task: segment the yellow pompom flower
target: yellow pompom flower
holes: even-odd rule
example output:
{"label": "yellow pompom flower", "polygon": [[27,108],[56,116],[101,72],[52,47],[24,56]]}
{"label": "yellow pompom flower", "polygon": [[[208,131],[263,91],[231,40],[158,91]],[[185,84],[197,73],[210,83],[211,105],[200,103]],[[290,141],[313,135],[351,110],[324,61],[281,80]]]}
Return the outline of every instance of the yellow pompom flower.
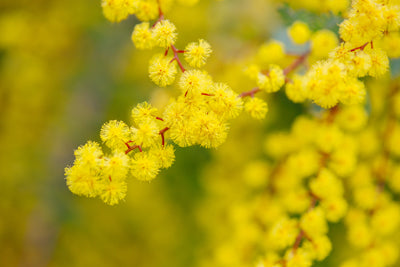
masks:
{"label": "yellow pompom flower", "polygon": [[354,170],[357,164],[357,156],[355,152],[352,148],[346,147],[348,146],[341,144],[345,148],[341,149],[338,149],[331,154],[331,156],[329,164],[329,168],[333,171],[339,176],[342,177],[346,177],[350,175]]}
{"label": "yellow pompom flower", "polygon": [[301,21],[295,21],[287,30],[287,32],[292,41],[296,44],[303,44],[310,40],[311,32],[307,24]]}
{"label": "yellow pompom flower", "polygon": [[366,76],[372,64],[372,60],[370,54],[364,51],[356,51],[351,54],[350,59],[349,70],[349,74],[352,74],[358,77],[361,77]]}
{"label": "yellow pompom flower", "polygon": [[291,154],[288,159],[286,165],[288,169],[293,171],[296,176],[300,178],[304,178],[310,176],[314,174],[318,171],[319,167],[320,155],[315,149],[311,149],[306,147],[302,149],[296,153]]}
{"label": "yellow pompom flower", "polygon": [[149,69],[149,76],[152,81],[156,84],[161,87],[164,87],[173,83],[174,82],[177,71],[176,67],[175,62],[171,62],[172,58],[170,57],[165,57],[165,56],[161,54],[157,54],[150,60]]}
{"label": "yellow pompom flower", "polygon": [[359,223],[353,223],[349,225],[348,235],[348,239],[351,244],[356,247],[361,248],[365,248],[371,244],[373,237],[371,229],[368,227],[366,223],[362,222],[357,222]]}
{"label": "yellow pompom flower", "polygon": [[134,13],[134,10],[133,1],[127,0],[102,0],[101,4],[103,11],[104,16],[110,21],[113,22],[119,22],[122,20],[126,19],[129,15]]}
{"label": "yellow pompom flower", "polygon": [[211,48],[210,44],[206,41],[202,39],[201,39],[197,42],[199,43],[193,42],[188,44],[185,49],[184,57],[191,67],[196,67],[198,68],[204,66],[208,57],[209,57],[212,51]]}
{"label": "yellow pompom flower", "polygon": [[122,152],[117,152],[110,156],[104,158],[103,162],[102,163],[102,174],[105,178],[107,180],[111,179],[114,181],[118,181],[125,180],[126,177],[129,171],[130,164],[129,160],[130,162],[129,156]]}
{"label": "yellow pompom flower", "polygon": [[223,83],[215,83],[210,91],[212,95],[208,103],[209,107],[212,111],[223,119],[231,119],[237,117],[240,113],[243,107],[243,103],[242,98],[239,97],[227,84]]}
{"label": "yellow pompom flower", "polygon": [[112,180],[107,180],[103,181],[100,185],[100,191],[99,195],[103,202],[107,204],[112,205],[118,204],[121,200],[125,198],[127,190],[127,185],[125,181],[123,180],[114,180],[110,179]]}
{"label": "yellow pompom flower", "polygon": [[146,102],[139,103],[136,107],[132,109],[131,114],[133,119],[136,124],[139,124],[148,120],[151,119],[155,118],[157,112],[157,108],[154,107],[150,104],[145,101]]}
{"label": "yellow pompom flower", "polygon": [[254,81],[258,81],[257,80],[258,75],[261,70],[259,66],[256,64],[249,64],[244,70],[244,74],[252,80]]}
{"label": "yellow pompom flower", "polygon": [[87,166],[89,167],[98,165],[100,163],[99,159],[103,156],[103,152],[100,147],[100,146],[97,142],[89,141],[85,144],[86,145],[80,146],[74,151],[74,154],[76,159],[74,163],[76,165]]}
{"label": "yellow pompom flower", "polygon": [[348,207],[346,200],[342,197],[330,197],[321,201],[321,206],[324,211],[327,220],[331,222],[337,222],[342,218],[344,217],[347,211],[347,207]]}
{"label": "yellow pompom flower", "polygon": [[276,92],[277,91],[284,85],[285,81],[285,76],[282,69],[279,66],[275,65],[271,65],[270,64],[269,69],[267,74],[259,73],[258,76],[257,80],[257,84],[260,89],[263,89],[268,93]]}
{"label": "yellow pompom flower", "polygon": [[400,224],[400,207],[395,204],[391,204],[379,209],[372,215],[371,222],[371,227],[375,233],[381,236],[387,236],[395,233],[398,228]]}
{"label": "yellow pompom flower", "polygon": [[215,148],[219,146],[226,140],[228,127],[226,123],[219,118],[214,112],[208,112],[208,113],[197,116],[196,115],[193,119],[196,126],[196,130],[194,133],[198,143],[202,146],[206,148]]}
{"label": "yellow pompom flower", "polygon": [[305,250],[309,252],[312,256],[312,258],[314,258],[319,261],[323,260],[328,256],[332,249],[332,245],[331,242],[327,236],[323,235],[312,238],[312,241],[306,240],[303,246]]}
{"label": "yellow pompom flower", "polygon": [[347,105],[352,105],[361,104],[365,101],[366,91],[364,83],[355,78],[351,78],[353,79],[349,79],[343,84],[338,88],[340,93],[339,98],[340,102]]}
{"label": "yellow pompom flower", "polygon": [[322,169],[317,177],[310,182],[310,188],[313,193],[317,196],[322,199],[325,199],[334,197],[338,197],[342,196],[343,192],[343,186],[341,182],[332,172],[327,169]]}
{"label": "yellow pompom flower", "polygon": [[292,78],[292,82],[287,83],[285,88],[285,92],[288,99],[295,103],[301,103],[305,101],[307,97],[306,90],[304,83],[303,77],[298,75],[296,75]]}
{"label": "yellow pompom flower", "polygon": [[335,49],[338,45],[339,42],[337,37],[336,34],[331,31],[324,29],[325,30],[320,30],[314,33],[311,38],[311,55],[314,57],[319,58],[323,58],[327,57],[329,53]]}
{"label": "yellow pompom flower", "polygon": [[295,252],[291,249],[288,250],[285,255],[286,263],[286,267],[311,267],[312,265],[312,260],[311,256],[309,252],[303,248],[298,248]]}
{"label": "yellow pompom flower", "polygon": [[399,2],[397,2],[397,5],[387,5],[383,7],[383,16],[386,23],[386,28],[388,32],[395,32],[399,30],[400,26],[400,7],[398,6]]}
{"label": "yellow pompom flower", "polygon": [[274,247],[278,249],[283,249],[294,244],[296,238],[299,232],[298,225],[297,227],[298,222],[294,219],[282,218],[275,223],[270,230],[268,234],[268,242]]}
{"label": "yellow pompom flower", "polygon": [[389,68],[389,60],[387,55],[383,50],[374,48],[376,49],[372,49],[370,54],[371,56],[371,67],[369,70],[368,74],[373,77],[377,77],[381,76],[387,72]]}
{"label": "yellow pompom flower", "polygon": [[153,37],[159,47],[165,48],[169,48],[170,46],[174,44],[177,38],[176,28],[174,24],[168,20],[163,20],[159,22],[158,22],[153,29]]}
{"label": "yellow pompom flower", "polygon": [[355,202],[360,207],[367,210],[371,210],[375,208],[378,202],[378,193],[375,186],[373,185],[369,185],[367,186],[366,186],[354,188],[353,194]]}
{"label": "yellow pompom flower", "polygon": [[343,139],[343,134],[340,130],[338,126],[335,124],[322,124],[316,129],[316,133],[314,141],[316,145],[321,151],[326,153],[330,153],[338,147]]}
{"label": "yellow pompom flower", "polygon": [[[190,146],[196,143],[197,140],[193,130],[197,127],[193,121],[188,121],[184,122],[182,121],[178,121],[174,123],[173,127],[169,130],[170,136],[174,142],[176,144],[181,147],[185,147]],[[179,115],[183,116],[183,113]]]}
{"label": "yellow pompom flower", "polygon": [[181,124],[185,117],[186,111],[187,109],[185,103],[175,101],[173,102],[167,106],[163,114],[163,118],[165,121],[168,127],[172,128],[171,129],[175,127],[175,125]]}
{"label": "yellow pompom flower", "polygon": [[352,106],[347,106],[341,109],[340,110],[338,114],[337,113],[336,121],[342,129],[349,131],[358,131],[362,129],[367,123],[368,118],[367,113],[364,108],[363,106],[358,105],[354,105]]}
{"label": "yellow pompom flower", "polygon": [[283,204],[289,213],[300,214],[304,212],[309,208],[311,201],[310,195],[308,191],[305,188],[301,187],[295,190],[288,190],[290,191],[284,193],[282,197]]}
{"label": "yellow pompom flower", "polygon": [[137,49],[151,49],[154,47],[155,43],[150,26],[148,22],[143,22],[141,23],[136,25],[132,33],[131,38],[132,41]]}
{"label": "yellow pompom flower", "polygon": [[134,3],[133,4],[135,14],[137,18],[141,21],[149,21],[157,18],[159,14],[159,12],[157,0],[129,0]]}
{"label": "yellow pompom flower", "polygon": [[172,145],[166,145],[164,146],[158,146],[154,148],[151,149],[150,152],[152,154],[158,159],[161,168],[169,168],[173,163],[175,159],[174,148]]}
{"label": "yellow pompom flower", "polygon": [[283,43],[275,40],[270,41],[270,42],[262,44],[259,49],[257,53],[257,59],[261,65],[266,66],[272,63],[276,64],[280,62],[285,56],[285,48]]}
{"label": "yellow pompom flower", "polygon": [[259,98],[254,97],[250,97],[252,98],[247,99],[244,105],[244,107],[245,111],[249,113],[252,118],[259,119],[259,120],[265,118],[266,114],[268,111],[268,106],[266,102]]}
{"label": "yellow pompom flower", "polygon": [[300,228],[312,239],[319,236],[326,234],[328,230],[328,226],[326,220],[325,215],[321,207],[317,207],[313,209],[308,211],[307,213],[303,214],[300,220]]}
{"label": "yellow pompom flower", "polygon": [[212,83],[209,78],[208,80],[208,75],[202,71],[198,70],[186,70],[181,76],[179,80],[179,86],[183,93],[186,94],[186,92],[190,95],[198,95],[202,93],[207,91],[212,84]]}
{"label": "yellow pompom flower", "polygon": [[88,167],[84,165],[75,164],[75,165],[71,167],[67,167],[65,170],[66,182],[68,187],[71,192],[77,195],[82,195],[88,197],[94,197],[98,195],[100,189],[98,181],[99,181],[100,165],[96,165]]}
{"label": "yellow pompom flower", "polygon": [[157,175],[159,172],[160,165],[158,160],[154,155],[147,152],[137,152],[131,162],[131,172],[133,176],[139,180],[144,181],[150,181],[154,179]]}
{"label": "yellow pompom flower", "polygon": [[157,123],[154,121],[147,120],[142,122],[137,125],[137,129],[136,127],[131,127],[132,136],[132,140],[136,145],[140,145],[143,147],[148,147],[154,145],[159,135],[159,131]]}
{"label": "yellow pompom flower", "polygon": [[131,136],[130,135],[129,127],[123,122],[121,121],[113,120],[104,124],[101,129],[100,133],[100,137],[103,142],[110,148],[113,150],[122,150],[126,149],[126,147],[125,142],[129,141]]}

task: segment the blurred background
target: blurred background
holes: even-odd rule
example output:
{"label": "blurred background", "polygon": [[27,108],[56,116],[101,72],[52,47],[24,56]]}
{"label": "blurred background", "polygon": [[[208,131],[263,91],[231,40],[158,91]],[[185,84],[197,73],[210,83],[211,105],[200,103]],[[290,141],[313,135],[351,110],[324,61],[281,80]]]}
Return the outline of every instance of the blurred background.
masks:
{"label": "blurred background", "polygon": [[[127,200],[116,206],[108,206],[98,199],[79,197],[69,192],[64,179],[64,168],[73,163],[73,150],[88,140],[99,141],[99,133],[102,123],[112,119],[130,121],[130,111],[137,103],[147,100],[158,106],[165,104],[170,95],[176,94],[176,88],[160,89],[150,82],[147,72],[148,62],[153,52],[136,51],[130,39],[134,25],[139,22],[133,16],[119,24],[112,24],[103,17],[99,0],[1,0],[0,5],[0,266],[129,266],[146,267],[215,266],[206,260],[212,256],[229,258],[231,254],[222,248],[215,253],[215,245],[229,233],[218,217],[219,212],[226,209],[245,193],[238,180],[245,163],[261,157],[263,137],[267,129],[286,129],[303,108],[287,101],[283,93],[276,94],[269,102],[270,112],[267,121],[257,122],[243,114],[233,122],[227,143],[215,151],[196,147],[176,149],[176,163],[149,184],[132,179],[128,182]],[[257,47],[272,36],[283,36],[285,31],[280,20],[276,4],[265,0],[227,1],[202,0],[194,7],[175,6],[167,16],[176,24],[179,34],[177,47],[182,48],[188,43],[203,38],[210,42],[214,52],[206,68],[212,75],[215,81],[226,82],[237,92],[250,90],[253,86],[242,73],[246,61],[257,51]],[[224,197],[209,198],[209,193]]]}

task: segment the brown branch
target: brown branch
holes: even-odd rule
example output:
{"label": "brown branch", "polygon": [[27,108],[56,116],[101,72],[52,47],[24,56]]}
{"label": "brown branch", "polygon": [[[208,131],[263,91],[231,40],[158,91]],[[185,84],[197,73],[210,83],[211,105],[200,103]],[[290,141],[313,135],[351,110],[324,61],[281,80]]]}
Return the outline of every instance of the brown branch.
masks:
{"label": "brown branch", "polygon": [[158,0],[157,0],[158,8],[159,16],[157,20],[152,26],[153,29],[157,24],[163,20],[164,20],[164,15],[161,9],[160,1]]}
{"label": "brown branch", "polygon": [[254,94],[259,92],[260,90],[260,88],[256,87],[257,88],[253,88],[252,90],[244,92],[239,95],[239,97],[243,98],[249,96],[254,97]]}
{"label": "brown branch", "polygon": [[162,139],[162,146],[166,145],[165,144],[165,138],[164,133],[169,130],[169,127],[165,127],[164,129],[160,130],[160,131],[159,133]]}
{"label": "brown branch", "polygon": [[284,75],[286,76],[291,72],[298,68],[300,65],[304,63],[304,62],[307,58],[310,53],[310,51],[308,51],[298,57],[294,62],[283,70]]}
{"label": "brown branch", "polygon": [[169,62],[171,63],[176,60],[183,74],[186,70],[183,66],[181,61],[180,60],[178,55],[179,53],[183,53],[185,51],[181,50],[177,50],[175,46],[173,45],[171,45],[171,48],[174,54],[174,56],[172,60]]}
{"label": "brown branch", "polygon": [[349,51],[349,52],[353,52],[359,50],[363,51],[368,44],[371,44],[371,48],[373,49],[373,41],[369,41],[371,42],[367,42],[361,46],[354,48],[350,50]]}

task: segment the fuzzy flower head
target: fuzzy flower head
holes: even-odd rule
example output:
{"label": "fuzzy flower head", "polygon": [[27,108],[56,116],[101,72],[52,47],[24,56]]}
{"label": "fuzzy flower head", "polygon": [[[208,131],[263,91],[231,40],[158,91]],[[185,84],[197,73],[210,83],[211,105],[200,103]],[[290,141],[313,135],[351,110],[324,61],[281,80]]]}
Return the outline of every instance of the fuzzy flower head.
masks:
{"label": "fuzzy flower head", "polygon": [[110,148],[113,150],[122,150],[126,148],[125,143],[125,142],[129,141],[130,137],[130,133],[129,128],[124,122],[115,120],[113,120],[104,124],[101,129],[100,133],[100,137],[105,144]]}
{"label": "fuzzy flower head", "polygon": [[191,67],[196,67],[198,68],[204,66],[208,57],[209,57],[212,51],[211,48],[210,44],[206,41],[202,39],[200,39],[197,43],[195,42],[189,43],[186,47],[184,57],[185,55],[185,60],[188,62]]}
{"label": "fuzzy flower head", "polygon": [[100,185],[100,191],[99,196],[105,204],[114,205],[119,203],[119,202],[125,198],[127,190],[127,185],[125,181],[123,180],[104,180]]}
{"label": "fuzzy flower head", "polygon": [[153,29],[153,37],[156,42],[157,45],[162,48],[169,48],[172,44],[173,46],[177,38],[176,28],[174,24],[168,20],[163,20],[159,22],[158,22]]}
{"label": "fuzzy flower head", "polygon": [[164,146],[159,146],[151,149],[151,153],[159,160],[161,169],[162,168],[169,168],[173,163],[175,159],[174,148],[172,145],[166,145]]}
{"label": "fuzzy flower head", "polygon": [[97,175],[100,169],[88,168],[83,165],[74,164],[76,165],[65,169],[66,182],[68,187],[71,192],[78,195],[82,195],[88,197],[94,197],[98,195],[99,189],[99,176]]}
{"label": "fuzzy flower head", "polygon": [[149,21],[155,19],[156,19],[159,14],[158,5],[157,0],[132,0],[129,2],[133,2],[134,11],[137,18],[141,21]]}
{"label": "fuzzy flower head", "polygon": [[212,95],[210,98],[209,105],[212,111],[216,114],[222,118],[226,118],[230,119],[238,116],[243,107],[243,101],[227,84],[223,83],[215,83],[212,89]]}
{"label": "fuzzy flower head", "polygon": [[134,29],[131,36],[132,41],[137,49],[151,49],[154,47],[155,43],[150,26],[148,22],[142,22],[144,23],[137,24]]}
{"label": "fuzzy flower head", "polygon": [[76,159],[74,164],[79,165],[94,166],[98,164],[99,163],[99,159],[103,156],[103,153],[101,149],[99,144],[97,142],[89,141],[84,145],[77,148],[74,152]]}
{"label": "fuzzy flower head", "polygon": [[179,82],[179,86],[183,93],[187,93],[191,95],[199,95],[203,92],[206,92],[208,89],[212,84],[212,82],[208,75],[204,72],[199,70],[186,70],[181,76]]}
{"label": "fuzzy flower head", "polygon": [[147,120],[142,122],[138,124],[137,128],[133,127],[131,128],[133,140],[137,145],[141,145],[143,147],[148,147],[154,145],[158,136],[158,131],[159,133],[158,127],[156,122],[154,121]]}
{"label": "fuzzy flower head", "polygon": [[303,44],[307,42],[310,38],[311,34],[311,32],[307,24],[301,21],[295,21],[288,29],[287,31],[289,36],[294,43],[297,44]]}
{"label": "fuzzy flower head", "polygon": [[150,119],[154,118],[157,112],[157,108],[154,107],[150,104],[146,102],[141,102],[143,103],[139,103],[136,107],[132,109],[131,114],[134,121],[137,124],[144,122]]}
{"label": "fuzzy flower head", "polygon": [[152,81],[156,84],[161,87],[164,87],[173,83],[177,72],[175,62],[171,62],[172,58],[168,57],[165,57],[165,56],[161,54],[157,54],[150,60],[149,71],[149,76]]}
{"label": "fuzzy flower head", "polygon": [[129,15],[134,13],[134,10],[133,1],[125,0],[102,0],[101,6],[102,6],[104,16],[110,21],[113,22],[119,22],[127,18],[128,16]]}
{"label": "fuzzy flower head", "polygon": [[268,93],[276,92],[277,91],[284,85],[285,81],[285,76],[282,69],[279,66],[275,65],[270,65],[269,70],[267,74],[261,73],[259,73],[257,81],[257,83],[260,89],[263,89]]}
{"label": "fuzzy flower head", "polygon": [[265,118],[266,114],[268,111],[268,107],[267,103],[259,98],[253,97],[251,97],[245,102],[244,107],[245,111],[249,113],[251,117],[261,120],[261,119]]}
{"label": "fuzzy flower head", "polygon": [[159,169],[160,167],[158,159],[153,155],[148,153],[149,152],[140,152],[135,154],[133,161],[132,159],[131,168],[131,172],[133,176],[139,180],[144,181],[150,181],[154,179],[157,175],[159,173]]}
{"label": "fuzzy flower head", "polygon": [[105,158],[103,162],[102,167],[103,176],[104,176],[106,180],[121,181],[125,180],[129,170],[129,156],[122,152],[117,152],[110,156]]}

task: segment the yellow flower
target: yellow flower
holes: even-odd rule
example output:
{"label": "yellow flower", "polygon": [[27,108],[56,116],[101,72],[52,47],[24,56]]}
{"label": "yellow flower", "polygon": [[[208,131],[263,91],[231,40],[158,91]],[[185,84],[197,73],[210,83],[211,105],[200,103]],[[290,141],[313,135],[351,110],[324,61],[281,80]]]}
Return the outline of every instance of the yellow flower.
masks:
{"label": "yellow flower", "polygon": [[139,180],[144,181],[150,181],[154,179],[157,175],[159,172],[160,165],[158,160],[154,155],[150,154],[147,152],[137,152],[132,160],[131,167],[131,172],[133,176]]}
{"label": "yellow flower", "polygon": [[169,48],[172,44],[173,46],[177,38],[176,28],[174,24],[168,20],[163,20],[159,22],[158,22],[153,29],[153,38],[158,46],[164,48]]}
{"label": "yellow flower", "polygon": [[245,111],[249,113],[251,116],[252,117],[259,120],[265,118],[266,114],[268,111],[268,107],[267,103],[259,98],[254,97],[250,97],[252,98],[247,99],[244,106]]}
{"label": "yellow flower", "polygon": [[190,43],[186,46],[184,56],[186,61],[188,62],[190,66],[199,68],[205,65],[207,59],[210,55],[212,51],[211,48],[210,44],[206,41],[202,39],[200,39],[197,44],[194,42]]}
{"label": "yellow flower", "polygon": [[161,87],[164,87],[173,83],[175,79],[175,77],[177,73],[175,62],[171,62],[172,58],[170,57],[165,57],[165,56],[161,54],[157,54],[150,60],[149,69],[149,76],[152,81],[156,84]]}
{"label": "yellow flower", "polygon": [[120,121],[113,120],[108,122],[103,125],[100,132],[100,136],[102,140],[107,146],[113,150],[117,150],[121,151],[125,149],[126,149],[125,141],[126,142],[130,141],[131,136],[130,133],[129,128],[124,122]]}
{"label": "yellow flower", "polygon": [[110,21],[113,22],[119,22],[122,20],[126,19],[129,15],[134,13],[134,10],[133,1],[125,0],[102,0],[101,4],[103,11],[104,16]]}
{"label": "yellow flower", "polygon": [[144,23],[137,24],[134,29],[131,36],[132,41],[137,49],[151,49],[153,48],[155,44],[155,39],[154,41],[153,36],[148,22],[142,22]]}
{"label": "yellow flower", "polygon": [[311,34],[311,32],[307,24],[301,21],[295,21],[287,30],[287,32],[292,41],[297,44],[303,44],[307,42],[310,38]]}

